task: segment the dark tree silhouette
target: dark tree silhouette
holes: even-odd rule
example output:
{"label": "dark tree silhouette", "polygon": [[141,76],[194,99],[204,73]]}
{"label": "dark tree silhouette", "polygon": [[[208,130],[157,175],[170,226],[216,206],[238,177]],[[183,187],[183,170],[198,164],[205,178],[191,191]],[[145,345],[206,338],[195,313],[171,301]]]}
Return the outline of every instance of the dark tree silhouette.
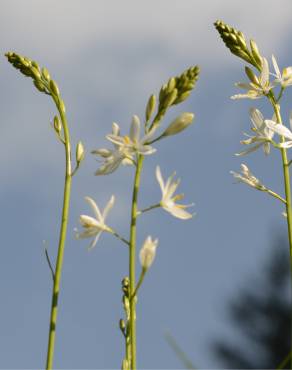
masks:
{"label": "dark tree silhouette", "polygon": [[[211,345],[214,352],[219,361],[223,364],[225,368],[242,369],[276,369],[288,355],[290,350],[291,326],[291,288],[289,257],[289,248],[286,241],[280,239],[274,245],[267,264],[253,279],[248,281],[244,288],[240,289],[236,297],[233,298],[228,307],[228,313],[232,323],[238,332],[239,338],[233,341],[229,341],[223,338],[219,338]],[[289,368],[290,361],[286,361],[285,368]]]}

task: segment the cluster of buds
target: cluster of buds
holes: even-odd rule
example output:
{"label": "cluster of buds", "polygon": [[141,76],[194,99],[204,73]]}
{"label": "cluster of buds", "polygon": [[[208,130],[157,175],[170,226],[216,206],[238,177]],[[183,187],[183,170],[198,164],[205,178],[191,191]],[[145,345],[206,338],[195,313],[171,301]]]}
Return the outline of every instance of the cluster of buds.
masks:
{"label": "cluster of buds", "polygon": [[228,25],[221,21],[217,20],[214,24],[215,27],[219,33],[223,41],[228,49],[235,55],[256,67],[260,72],[262,63],[261,56],[257,45],[254,40],[250,40],[249,45],[250,43],[250,49],[248,48],[245,37],[243,33]]}
{"label": "cluster of buds", "polygon": [[59,88],[56,82],[51,78],[49,73],[46,68],[40,68],[37,62],[33,61],[26,57],[20,55],[13,52],[9,52],[5,54],[5,55],[10,63],[24,75],[32,78],[35,86],[39,91],[52,96],[57,101],[61,111],[65,114],[65,105],[63,101],[60,96]]}
{"label": "cluster of buds", "polygon": [[[154,119],[152,126],[158,124],[159,122],[166,112],[167,109],[172,106],[180,103],[187,99],[195,85],[195,84],[198,79],[200,70],[198,66],[192,66],[186,70],[179,76],[173,77],[169,79],[167,83],[162,86],[159,93],[159,100],[158,111]],[[153,113],[155,108],[155,97],[152,95],[149,99],[146,109],[146,120],[149,120],[150,117],[149,112]]]}

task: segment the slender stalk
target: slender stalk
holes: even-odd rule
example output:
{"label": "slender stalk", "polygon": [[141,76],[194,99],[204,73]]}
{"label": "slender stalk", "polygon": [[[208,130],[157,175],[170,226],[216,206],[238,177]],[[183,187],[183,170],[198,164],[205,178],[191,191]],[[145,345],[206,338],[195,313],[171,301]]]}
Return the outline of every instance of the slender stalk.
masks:
{"label": "slender stalk", "polygon": [[[283,167],[284,182],[286,201],[286,211],[287,217],[288,235],[290,255],[290,268],[291,280],[292,278],[292,220],[291,197],[290,175],[289,170],[289,161],[287,157],[287,153],[285,148],[281,148],[281,152]],[[280,107],[276,102],[274,97],[270,95],[269,100],[273,106],[277,121],[280,124],[282,124],[282,120],[280,112]],[[290,342],[292,339],[292,325],[291,328],[291,332]],[[282,136],[281,140],[283,143],[285,139]],[[290,367],[292,370],[292,357]],[[291,289],[292,287],[292,279],[291,281]],[[290,347],[291,349],[291,342]]]}
{"label": "slender stalk", "polygon": [[267,189],[266,192],[272,196],[279,200],[285,204],[286,204],[286,200],[280,196],[280,195],[269,189]]}
{"label": "slender stalk", "polygon": [[66,116],[63,108],[60,104],[60,99],[52,93],[52,95],[60,115],[64,133],[64,139],[66,163],[64,193],[63,202],[62,217],[59,240],[58,252],[55,271],[55,277],[53,286],[51,308],[50,321],[49,334],[46,369],[51,370],[53,367],[54,350],[55,344],[56,328],[58,309],[58,303],[60,287],[60,283],[62,271],[66,236],[68,219],[70,198],[71,182],[72,178],[71,167],[71,160],[70,139]]}
{"label": "slender stalk", "polygon": [[[134,183],[132,202],[131,220],[130,237],[129,267],[130,289],[130,297],[134,294],[135,290],[135,273],[136,251],[136,233],[137,207],[137,203],[140,181],[140,179],[143,161],[143,156],[139,155],[138,157]],[[134,370],[136,369],[136,299],[132,299],[130,302],[130,337],[131,359],[131,369]]]}
{"label": "slender stalk", "polygon": [[[289,161],[287,157],[287,153],[285,148],[280,148],[281,152],[283,167],[284,182],[286,201],[287,224],[288,226],[288,235],[290,251],[290,259],[291,275],[292,273],[292,219],[291,196],[290,176],[289,169]],[[279,107],[276,103],[275,99],[272,97],[270,97],[270,100],[274,109],[275,114],[277,119],[278,124],[282,124],[282,120]],[[281,138],[282,143],[284,140],[284,138]]]}
{"label": "slender stalk", "polygon": [[130,298],[130,301],[134,299],[135,299],[136,295],[137,295],[138,291],[142,284],[147,271],[147,269],[143,268],[142,269],[142,270],[136,287],[133,294]]}

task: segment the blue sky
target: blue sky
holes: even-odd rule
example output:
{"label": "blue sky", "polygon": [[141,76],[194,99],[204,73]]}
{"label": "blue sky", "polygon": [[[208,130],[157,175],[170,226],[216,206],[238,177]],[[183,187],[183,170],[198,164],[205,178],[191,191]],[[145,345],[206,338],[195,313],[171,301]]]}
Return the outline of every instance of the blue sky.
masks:
{"label": "blue sky", "polygon": [[[127,254],[125,248],[109,235],[104,234],[92,252],[87,253],[88,242],[75,241],[73,230],[78,224],[78,215],[90,212],[83,198],[89,194],[103,207],[113,193],[117,197],[116,205],[109,217],[109,224],[127,236],[133,172],[131,168],[121,168],[111,176],[96,178],[93,174],[98,165],[89,150],[106,146],[104,137],[110,130],[113,121],[118,122],[123,131],[127,131],[133,114],[143,115],[147,100],[169,77],[179,74],[190,65],[199,64],[202,71],[196,87],[189,100],[171,111],[164,120],[165,125],[181,111],[190,111],[196,114],[195,123],[188,131],[157,144],[157,153],[146,159],[142,178],[141,207],[155,203],[161,195],[154,174],[157,163],[165,175],[177,171],[187,202],[195,202],[196,218],[186,222],[173,218],[160,209],[146,215],[138,226],[140,244],[148,234],[159,238],[157,257],[140,292],[137,309],[138,331],[138,364],[144,368],[180,368],[180,363],[164,339],[164,334],[168,329],[199,367],[218,367],[207,346],[214,336],[234,337],[234,330],[224,317],[225,301],[236,291],[247,275],[256,271],[266,258],[271,238],[280,230],[285,233],[285,220],[281,217],[282,207],[275,200],[241,185],[235,185],[229,170],[238,170],[242,160],[233,155],[239,151],[243,131],[248,131],[250,126],[248,111],[250,106],[260,107],[267,116],[271,116],[271,110],[264,102],[232,101],[228,98],[237,91],[233,83],[245,79],[242,62],[229,53],[219,38],[212,24],[218,18],[244,31],[247,37],[253,37],[266,57],[274,53],[283,67],[292,64],[290,42],[292,5],[289,0],[282,0],[277,3],[262,1],[235,2],[230,0],[124,2],[104,1],[14,1],[2,0],[0,17],[1,53],[12,50],[36,60],[47,68],[58,83],[67,107],[72,143],[82,140],[89,155],[73,181],[70,216],[61,291],[55,363],[57,368],[119,368],[123,353],[123,340],[118,328],[118,321],[122,314],[120,282],[127,273]],[[0,62],[1,130],[0,164],[2,171],[1,181],[2,241],[0,264],[0,290],[2,295],[0,327],[1,368],[41,368],[45,362],[51,293],[51,277],[43,254],[43,239],[53,260],[56,255],[63,186],[63,149],[56,139],[50,125],[55,109],[50,99],[36,90],[30,80],[23,77],[2,58]],[[282,194],[283,187],[279,154],[274,152],[268,157],[259,151],[250,155],[245,162],[266,185]],[[290,91],[283,99],[282,114],[288,120]]]}

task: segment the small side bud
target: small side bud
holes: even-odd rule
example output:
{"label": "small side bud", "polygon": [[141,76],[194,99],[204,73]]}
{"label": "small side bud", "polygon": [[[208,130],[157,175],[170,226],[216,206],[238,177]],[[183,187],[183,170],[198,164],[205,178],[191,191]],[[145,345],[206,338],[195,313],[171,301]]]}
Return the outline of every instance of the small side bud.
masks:
{"label": "small side bud", "polygon": [[84,147],[81,141],[79,141],[76,148],[76,161],[78,165],[83,161],[85,156],[85,152]]}
{"label": "small side bud", "polygon": [[122,319],[120,319],[119,322],[119,326],[120,330],[124,333],[125,331],[126,325],[124,320]]}
{"label": "small side bud", "polygon": [[122,370],[129,370],[130,369],[129,362],[125,357],[122,362],[122,368],[121,366]]}
{"label": "small side bud", "polygon": [[259,66],[261,66],[262,60],[262,58],[257,45],[255,41],[251,39],[250,42],[250,47],[252,54],[253,57],[258,65]]}
{"label": "small side bud", "polygon": [[60,104],[59,102],[60,106],[60,108],[63,113],[65,114],[66,112],[65,104],[63,100],[60,100]]}
{"label": "small side bud", "polygon": [[156,254],[156,250],[158,243],[158,239],[152,240],[151,236],[148,236],[145,241],[140,251],[139,258],[140,258],[140,262],[143,269],[148,270],[149,268],[152,264],[154,260]]}
{"label": "small side bud", "polygon": [[60,92],[57,84],[54,80],[50,80],[50,88],[54,95],[59,96],[60,94]]}
{"label": "small side bud", "polygon": [[167,92],[169,93],[173,91],[173,90],[176,86],[176,80],[173,76],[172,78],[170,78],[167,84]]}
{"label": "small side bud", "polygon": [[171,93],[168,94],[165,99],[163,103],[163,106],[165,109],[172,105],[176,99],[178,94],[178,90],[175,88],[174,88]]}
{"label": "small side bud", "polygon": [[257,85],[259,85],[259,81],[257,77],[251,69],[252,68],[250,68],[246,66],[245,68],[245,72],[247,76],[251,82]]}
{"label": "small side bud", "polygon": [[54,128],[57,134],[59,135],[62,129],[62,125],[60,120],[58,116],[55,116],[54,119]]}
{"label": "small side bud", "polygon": [[50,75],[47,69],[44,67],[41,72],[42,72],[42,75],[45,80],[49,82],[51,78],[50,79]]}
{"label": "small side bud", "polygon": [[33,83],[37,89],[41,92],[46,92],[46,89],[44,85],[41,81],[36,79],[36,80],[33,81]]}
{"label": "small side bud", "polygon": [[148,122],[149,121],[151,117],[154,112],[156,105],[156,96],[153,94],[152,94],[149,99],[146,108],[145,116],[146,118],[146,122]]}
{"label": "small side bud", "polygon": [[194,117],[194,114],[192,113],[184,112],[174,119],[170,124],[163,134],[164,137],[167,136],[175,135],[186,129],[193,121]]}

